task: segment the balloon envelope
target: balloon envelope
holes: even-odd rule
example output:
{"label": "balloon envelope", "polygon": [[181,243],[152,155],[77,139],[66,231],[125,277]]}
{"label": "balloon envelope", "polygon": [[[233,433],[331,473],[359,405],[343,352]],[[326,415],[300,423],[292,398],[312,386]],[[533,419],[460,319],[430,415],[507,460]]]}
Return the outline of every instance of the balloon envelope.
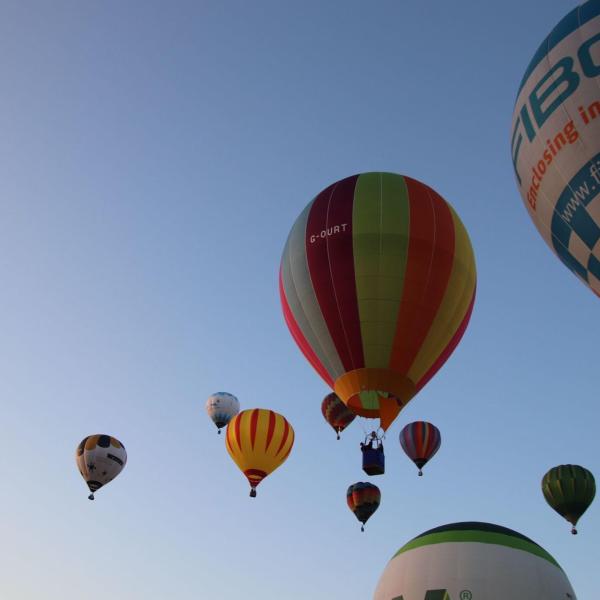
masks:
{"label": "balloon envelope", "polygon": [[423,387],[445,362],[461,339],[469,320],[474,301],[476,276],[473,252],[468,235],[460,219],[448,203],[431,188],[411,178],[389,173],[364,173],[338,181],[319,193],[298,218],[291,230],[282,257],[280,272],[280,294],[284,317],[294,339],[313,367],[356,415],[380,419],[385,430],[404,405]]}
{"label": "balloon envelope", "polygon": [[240,407],[238,399],[232,394],[225,392],[218,392],[209,396],[206,405],[206,409],[207,413],[218,429],[220,434],[220,429],[225,427],[234,416],[239,413]]}
{"label": "balloon envelope", "polygon": [[368,482],[358,482],[349,486],[346,495],[348,506],[363,526],[361,529],[364,530],[364,525],[379,507],[381,499],[381,494],[378,487]]}
{"label": "balloon envelope", "polygon": [[551,507],[573,525],[572,533],[577,533],[575,527],[579,519],[591,504],[595,496],[595,481],[591,472],[579,465],[560,465],[549,470],[542,479],[542,491],[546,500]]}
{"label": "balloon envelope", "polygon": [[600,78],[599,42],[600,38],[600,0],[591,0],[572,10],[562,19],[542,43],[527,68],[518,92],[513,114],[511,136],[511,149],[516,180],[524,203],[541,236],[563,263],[596,293],[600,295],[600,100],[598,93]]}
{"label": "balloon envelope", "polygon": [[326,396],[322,402],[321,409],[323,415],[325,419],[338,435],[337,436],[339,440],[339,433],[343,431],[346,427],[352,423],[356,416],[339,398],[335,393],[331,393]]}
{"label": "balloon envelope", "polygon": [[409,458],[415,463],[419,470],[419,475],[422,475],[422,468],[437,452],[441,444],[441,435],[439,429],[429,422],[423,421],[416,421],[405,426],[402,430],[399,436],[401,446]]}
{"label": "balloon envelope", "polygon": [[251,497],[256,495],[256,488],[262,480],[280,466],[286,460],[290,453],[294,442],[294,430],[285,417],[271,410],[256,408],[242,411],[231,420],[227,427],[226,442],[226,447],[231,457],[247,478],[251,487]]}
{"label": "balloon envelope", "polygon": [[123,444],[115,438],[107,435],[97,434],[85,437],[76,448],[76,459],[77,467],[92,493],[89,499],[93,499],[94,492],[114,479],[123,469],[127,460],[127,455]]}
{"label": "balloon envelope", "polygon": [[553,557],[537,544],[521,534],[506,528],[486,523],[468,522],[448,525],[427,531],[404,545],[392,558],[381,575],[374,596],[374,600],[508,600],[575,600],[575,594],[565,574]]}

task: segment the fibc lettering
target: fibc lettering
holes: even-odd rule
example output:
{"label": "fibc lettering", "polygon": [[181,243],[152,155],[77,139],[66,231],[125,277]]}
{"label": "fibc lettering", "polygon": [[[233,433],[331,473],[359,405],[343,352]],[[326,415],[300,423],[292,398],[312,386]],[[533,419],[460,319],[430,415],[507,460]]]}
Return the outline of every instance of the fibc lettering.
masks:
{"label": "fibc lettering", "polygon": [[[430,590],[426,592],[424,600],[452,600],[447,590],[443,589],[439,589],[437,590]],[[393,600],[404,600],[404,596],[400,596],[390,599]]]}
{"label": "fibc lettering", "polygon": [[323,239],[330,236],[341,232],[345,232],[348,224],[344,222],[344,224],[332,226],[323,230],[317,234],[310,235],[309,239],[311,244],[315,242],[315,241],[319,239]]}
{"label": "fibc lettering", "polygon": [[[577,63],[572,56],[566,56],[554,64],[546,74],[542,77],[528,97],[520,110],[514,126],[511,142],[513,165],[519,184],[521,184],[521,178],[517,169],[517,162],[524,132],[531,143],[546,121],[561,104],[576,91],[579,86],[582,76],[593,78],[600,75],[600,64],[595,64],[591,51],[592,47],[600,41],[600,33],[594,35],[581,44],[577,52]],[[581,73],[577,72],[579,66]]]}

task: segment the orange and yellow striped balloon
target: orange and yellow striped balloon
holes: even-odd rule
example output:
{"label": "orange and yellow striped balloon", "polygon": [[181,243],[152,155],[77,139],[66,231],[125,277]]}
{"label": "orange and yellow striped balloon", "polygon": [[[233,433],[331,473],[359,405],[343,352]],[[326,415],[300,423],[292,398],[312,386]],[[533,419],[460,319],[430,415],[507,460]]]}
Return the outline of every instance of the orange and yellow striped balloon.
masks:
{"label": "orange and yellow striped balloon", "polygon": [[280,273],[280,294],[285,320],[298,346],[315,369],[353,413],[366,417],[379,418],[385,430],[404,406],[433,376],[453,352],[467,327],[475,298],[476,274],[474,256],[468,235],[459,217],[449,204],[431,188],[411,178],[391,173],[372,172],[353,176],[334,183],[317,195],[298,218],[290,233],[282,257]]}
{"label": "orange and yellow striped balloon", "polygon": [[286,460],[290,453],[294,442],[294,430],[287,420],[281,415],[271,410],[255,408],[242,411],[231,420],[227,426],[226,447],[231,457],[247,478],[251,487],[250,497],[256,497],[256,488],[263,479],[280,466]]}

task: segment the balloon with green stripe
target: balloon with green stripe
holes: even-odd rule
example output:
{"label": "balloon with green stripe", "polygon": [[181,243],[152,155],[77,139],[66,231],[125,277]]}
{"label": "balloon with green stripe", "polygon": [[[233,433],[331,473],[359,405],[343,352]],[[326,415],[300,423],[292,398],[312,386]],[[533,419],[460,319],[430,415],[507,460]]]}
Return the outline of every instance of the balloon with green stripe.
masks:
{"label": "balloon with green stripe", "polygon": [[295,341],[312,366],[348,407],[357,415],[380,419],[383,430],[388,427],[402,409],[439,370],[455,349],[467,327],[475,298],[476,272],[473,252],[467,231],[453,208],[430,187],[414,179],[393,173],[371,172],[352,176],[336,182],[319,193],[299,216],[291,230],[282,256],[279,281],[281,302],[286,323]]}
{"label": "balloon with green stripe", "polygon": [[379,600],[574,600],[576,596],[566,575],[554,558],[544,549],[526,536],[502,526],[479,522],[462,522],[442,526],[427,531],[408,542],[396,552],[385,568],[378,582],[373,598]]}
{"label": "balloon with green stripe", "polygon": [[579,519],[591,504],[595,496],[595,481],[591,472],[578,465],[567,464],[551,468],[544,476],[542,480],[542,492],[549,505],[573,526],[571,532],[577,534],[576,526]]}

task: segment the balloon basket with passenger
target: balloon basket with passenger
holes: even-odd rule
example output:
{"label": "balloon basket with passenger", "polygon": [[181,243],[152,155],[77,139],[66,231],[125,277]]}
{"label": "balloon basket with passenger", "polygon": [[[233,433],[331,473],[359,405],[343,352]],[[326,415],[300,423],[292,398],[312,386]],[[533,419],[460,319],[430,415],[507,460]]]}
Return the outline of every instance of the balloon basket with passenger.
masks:
{"label": "balloon basket with passenger", "polygon": [[364,442],[361,442],[360,446],[362,454],[362,467],[364,472],[371,476],[380,475],[384,474],[385,470],[385,459],[383,443],[383,434],[374,431],[365,437]]}

